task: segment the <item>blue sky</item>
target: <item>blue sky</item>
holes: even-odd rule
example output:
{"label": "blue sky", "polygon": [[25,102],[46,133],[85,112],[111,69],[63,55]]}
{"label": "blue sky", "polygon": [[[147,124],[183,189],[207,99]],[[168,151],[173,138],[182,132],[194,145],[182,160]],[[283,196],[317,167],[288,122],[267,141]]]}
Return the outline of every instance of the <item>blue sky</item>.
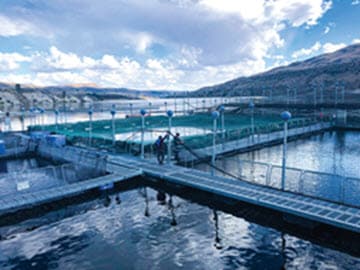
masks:
{"label": "blue sky", "polygon": [[360,0],[158,0],[70,0],[0,0],[0,82],[31,84],[40,86],[51,85],[93,85],[105,87],[123,87],[141,89],[167,89],[190,90],[219,83],[241,76],[246,76],[258,73],[280,65],[284,65],[324,53],[329,53],[348,45],[360,42]]}

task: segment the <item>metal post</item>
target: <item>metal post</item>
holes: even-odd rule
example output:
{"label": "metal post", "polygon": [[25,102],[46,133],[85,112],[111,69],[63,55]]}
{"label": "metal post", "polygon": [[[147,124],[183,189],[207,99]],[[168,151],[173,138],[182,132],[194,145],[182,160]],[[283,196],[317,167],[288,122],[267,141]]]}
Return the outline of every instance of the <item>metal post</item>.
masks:
{"label": "metal post", "polygon": [[43,132],[44,128],[44,111],[45,113],[44,109],[40,108],[39,111],[40,109],[40,121],[41,129]]}
{"label": "metal post", "polygon": [[167,162],[169,164],[171,164],[171,133],[172,121],[173,111],[169,110],[167,111],[168,121],[168,142],[167,149],[168,147]]}
{"label": "metal post", "polygon": [[283,148],[282,167],[281,187],[281,190],[285,190],[286,169],[286,164],[287,146],[287,142],[288,124],[288,120],[291,119],[291,113],[287,111],[283,111],[280,116],[284,121],[284,129]]}
{"label": "metal post", "polygon": [[225,122],[224,115],[225,109],[223,105],[222,104],[219,108],[219,110],[221,117],[221,126],[222,138],[224,141],[225,137]]}
{"label": "metal post", "polygon": [[167,112],[168,111],[167,106],[167,102],[165,100],[164,104],[165,108],[165,112]]}
{"label": "metal post", "polygon": [[116,143],[115,123],[115,120],[116,108],[114,104],[113,103],[112,108],[110,114],[111,112],[112,122],[112,143],[114,147]]}
{"label": "metal post", "polygon": [[59,111],[57,110],[54,111],[55,117],[55,121],[56,131],[58,131],[58,119]]}
{"label": "metal post", "polygon": [[142,126],[141,131],[141,159],[144,159],[144,140],[145,124],[145,119],[146,111],[145,109],[141,109],[140,112],[142,121],[141,128]]}
{"label": "metal post", "polygon": [[251,102],[250,100],[249,107],[251,110],[251,130],[252,140],[254,143],[254,138],[255,134],[253,133],[255,133],[254,128],[254,109],[255,105],[252,100]]}
{"label": "metal post", "polygon": [[175,93],[174,106],[174,112],[177,113],[177,96]]}
{"label": "metal post", "polygon": [[92,123],[93,117],[92,119],[93,111],[92,107],[90,107],[88,112],[89,118],[89,146],[91,146],[92,142],[92,130],[93,126]]}
{"label": "metal post", "polygon": [[341,97],[342,100],[343,105],[345,102],[345,85],[343,81],[342,84],[342,99]]}
{"label": "metal post", "polygon": [[212,112],[213,124],[213,141],[212,154],[211,165],[212,163],[211,174],[214,175],[215,171],[214,171],[216,156],[216,140],[217,122],[217,118],[219,117],[219,113],[218,111],[214,111]]}
{"label": "metal post", "polygon": [[205,100],[203,98],[202,102],[203,112],[205,112]]}

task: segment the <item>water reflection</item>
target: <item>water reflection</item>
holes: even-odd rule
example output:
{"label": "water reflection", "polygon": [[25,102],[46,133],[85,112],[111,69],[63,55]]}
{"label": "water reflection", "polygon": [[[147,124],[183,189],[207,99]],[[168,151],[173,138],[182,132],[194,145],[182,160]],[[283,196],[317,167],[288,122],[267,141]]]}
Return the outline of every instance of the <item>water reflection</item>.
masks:
{"label": "water reflection", "polygon": [[[360,133],[351,131],[347,132],[339,131],[334,132],[327,132],[321,135],[312,136],[311,138],[296,140],[288,143],[287,162],[287,166],[306,170],[310,170],[336,174],[360,178],[360,173],[358,166],[360,159]],[[225,158],[230,161],[236,159],[260,161],[277,165],[281,165],[282,151],[281,145],[277,145],[250,152]]]}
{"label": "water reflection", "polygon": [[[277,230],[256,224],[248,220],[247,216],[256,215],[260,218],[267,217],[275,222],[278,217],[265,214],[239,204],[227,204],[189,190],[182,189],[176,190],[166,188],[159,190],[148,187],[125,192],[111,191],[107,194],[111,203],[105,208],[102,203],[102,199],[95,199],[91,206],[77,209],[76,213],[65,218],[61,216],[50,224],[46,216],[37,220],[42,226],[32,221],[33,231],[15,229],[26,226],[23,222],[6,229],[13,231],[0,241],[0,269],[149,269],[281,269],[284,265],[288,268],[316,269],[320,263],[325,268],[357,269],[360,265],[360,260],[345,254],[312,243],[293,236],[283,234]],[[187,195],[194,200],[200,200],[210,207],[179,197],[177,193]],[[144,203],[149,213],[151,208],[151,215],[144,216]],[[117,196],[121,197],[121,204],[115,204]],[[229,209],[238,215],[227,213],[223,209]]]}

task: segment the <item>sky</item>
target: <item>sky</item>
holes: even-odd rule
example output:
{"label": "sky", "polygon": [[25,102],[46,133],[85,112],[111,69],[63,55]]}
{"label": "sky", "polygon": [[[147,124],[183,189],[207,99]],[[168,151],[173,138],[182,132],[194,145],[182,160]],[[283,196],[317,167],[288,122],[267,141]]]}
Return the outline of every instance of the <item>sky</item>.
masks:
{"label": "sky", "polygon": [[0,0],[0,82],[28,84],[40,86],[61,85],[89,85],[101,87],[122,87],[147,90],[193,90],[227,81],[242,76],[248,76],[296,61],[300,61],[324,53],[329,53],[348,45],[360,42],[360,0],[101,0]]}

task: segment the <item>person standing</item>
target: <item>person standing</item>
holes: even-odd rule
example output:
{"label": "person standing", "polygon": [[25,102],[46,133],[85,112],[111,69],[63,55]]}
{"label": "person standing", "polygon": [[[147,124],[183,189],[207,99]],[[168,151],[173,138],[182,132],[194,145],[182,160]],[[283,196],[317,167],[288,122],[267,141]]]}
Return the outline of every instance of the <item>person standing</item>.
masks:
{"label": "person standing", "polygon": [[176,133],[173,140],[174,144],[174,153],[175,159],[178,163],[180,161],[179,156],[179,154],[181,150],[184,143],[183,142],[180,137],[180,133]]}
{"label": "person standing", "polygon": [[159,136],[155,143],[155,147],[157,155],[157,159],[159,163],[159,164],[163,164],[164,158],[165,157],[166,145],[164,141],[168,138],[168,135],[167,135],[163,137],[161,136]]}

